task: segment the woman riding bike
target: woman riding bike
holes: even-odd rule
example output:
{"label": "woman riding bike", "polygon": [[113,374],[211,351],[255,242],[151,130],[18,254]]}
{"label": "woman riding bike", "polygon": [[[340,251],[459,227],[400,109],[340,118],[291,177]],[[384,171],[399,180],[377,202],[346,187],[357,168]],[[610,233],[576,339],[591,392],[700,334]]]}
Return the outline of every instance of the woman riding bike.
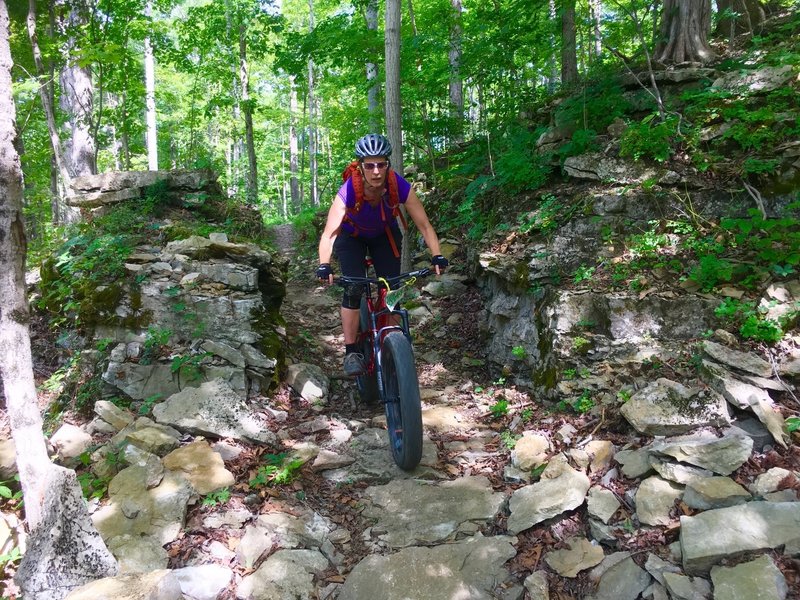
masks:
{"label": "woman riding bike", "polygon": [[[332,284],[334,273],[330,263],[334,251],[344,276],[364,276],[364,262],[367,255],[371,256],[377,277],[390,277],[400,274],[400,250],[403,237],[395,217],[400,215],[399,205],[403,204],[420,232],[432,255],[431,262],[438,276],[448,265],[448,260],[441,254],[439,241],[422,204],[408,181],[390,168],[391,144],[383,135],[371,133],[362,137],[355,144],[356,160],[350,164],[343,175],[345,180],[333,201],[328,213],[326,225],[319,243],[319,265],[315,276]],[[345,286],[342,300],[341,315],[346,352],[344,362],[344,373],[353,376],[361,375],[365,369],[364,357],[357,343],[360,304],[363,293],[363,285]]]}

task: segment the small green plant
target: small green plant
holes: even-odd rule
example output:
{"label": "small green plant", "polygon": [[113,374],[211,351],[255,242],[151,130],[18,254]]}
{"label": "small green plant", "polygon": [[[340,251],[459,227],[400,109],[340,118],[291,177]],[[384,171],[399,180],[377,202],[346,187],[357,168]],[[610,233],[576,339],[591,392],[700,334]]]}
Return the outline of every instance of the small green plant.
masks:
{"label": "small green plant", "polygon": [[572,403],[572,409],[579,414],[585,414],[595,407],[595,403],[592,397],[590,389],[585,389],[579,398]]}
{"label": "small green plant", "polygon": [[596,324],[594,321],[586,319],[580,319],[576,324],[576,326],[580,329],[590,329],[594,328]]}
{"label": "small green plant", "polygon": [[106,352],[110,344],[114,342],[114,338],[102,338],[96,341],[95,347],[98,351],[102,352]]}
{"label": "small green plant", "polygon": [[514,434],[511,430],[504,430],[500,435],[501,442],[505,445],[508,450],[513,450],[517,442],[522,436],[518,434]]}
{"label": "small green plant", "polygon": [[547,463],[538,466],[534,468],[531,472],[531,480],[535,481],[539,480],[542,474],[547,467]]}
{"label": "small green plant", "polygon": [[146,365],[150,364],[152,360],[159,357],[162,351],[169,343],[172,332],[170,329],[153,326],[148,327],[143,346],[144,346],[140,363]]}
{"label": "small green plant", "polygon": [[581,336],[578,336],[573,339],[573,348],[577,351],[581,352],[588,348],[592,344],[589,340]]}
{"label": "small green plant", "polygon": [[498,419],[503,417],[507,415],[509,408],[509,404],[507,400],[501,398],[494,403],[489,409],[493,419]]}
{"label": "small green plant", "polygon": [[[22,491],[19,487],[19,475],[15,475],[11,480],[0,481],[0,498],[7,500],[16,508],[18,503],[22,500]],[[11,486],[13,481],[14,487],[19,488],[15,491]]]}
{"label": "small green plant", "polygon": [[524,360],[527,355],[527,351],[524,346],[519,345],[512,348],[512,355],[518,360]]}
{"label": "small green plant", "polygon": [[230,498],[232,496],[228,487],[214,491],[204,496],[202,500],[202,506],[214,507],[220,504],[225,504]]}
{"label": "small green plant", "polygon": [[630,157],[637,161],[646,158],[662,162],[670,157],[672,150],[672,140],[677,134],[678,119],[674,117],[670,117],[660,122],[658,113],[652,113],[637,123],[630,124],[620,138],[620,155]]}
{"label": "small green plant", "polygon": [[594,275],[596,267],[579,266],[576,271],[573,277],[573,282],[577,284],[583,281],[591,279]]}
{"label": "small green plant", "polygon": [[577,369],[573,368],[568,368],[563,371],[563,378],[566,380],[571,380],[576,378],[577,373]]}
{"label": "small green plant", "polygon": [[81,487],[83,495],[87,500],[102,498],[107,492],[110,478],[100,477],[88,470],[76,476]]}
{"label": "small green plant", "polygon": [[151,413],[153,406],[161,399],[161,394],[154,394],[144,399],[138,410],[139,415],[145,416]]}
{"label": "small green plant", "polygon": [[526,408],[521,411],[520,417],[523,423],[527,423],[531,421],[534,416],[534,412],[533,408]]}
{"label": "small green plant", "polygon": [[304,463],[302,459],[297,459],[287,460],[287,453],[283,453],[276,455],[272,454],[268,454],[263,457],[266,463],[259,466],[253,478],[249,481],[248,485],[255,490],[265,486],[270,487],[284,485],[292,482],[298,475],[300,469]]}
{"label": "small green plant", "polygon": [[632,396],[632,392],[626,389],[622,389],[617,392],[616,396],[619,401],[623,403],[629,401]]}
{"label": "small green plant", "polygon": [[800,430],[800,417],[794,416],[789,416],[785,421],[786,428],[788,433],[792,433],[796,431]]}
{"label": "small green plant", "polygon": [[720,283],[730,281],[733,275],[733,265],[727,260],[721,259],[714,255],[705,255],[700,258],[699,263],[690,273],[689,278],[699,284],[703,291],[710,291]]}
{"label": "small green plant", "polygon": [[202,361],[211,354],[207,352],[185,356],[183,355],[174,356],[170,368],[171,373],[176,374],[187,382],[195,381],[201,378],[202,374]]}

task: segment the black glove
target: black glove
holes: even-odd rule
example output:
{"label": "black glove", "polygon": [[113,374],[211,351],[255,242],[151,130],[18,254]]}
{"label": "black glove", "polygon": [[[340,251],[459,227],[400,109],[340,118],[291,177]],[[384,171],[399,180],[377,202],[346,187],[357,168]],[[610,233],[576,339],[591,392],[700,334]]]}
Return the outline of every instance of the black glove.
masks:
{"label": "black glove", "polygon": [[431,258],[431,264],[435,267],[439,267],[443,270],[449,266],[449,260],[442,255],[436,255]]}
{"label": "black glove", "polygon": [[322,280],[328,281],[330,276],[334,274],[334,272],[330,264],[331,263],[321,263],[316,270],[316,277]]}

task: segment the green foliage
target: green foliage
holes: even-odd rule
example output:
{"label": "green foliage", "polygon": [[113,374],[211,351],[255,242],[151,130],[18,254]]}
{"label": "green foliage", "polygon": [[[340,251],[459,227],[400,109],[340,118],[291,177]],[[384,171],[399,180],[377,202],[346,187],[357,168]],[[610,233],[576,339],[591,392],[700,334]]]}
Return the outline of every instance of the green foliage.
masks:
{"label": "green foliage", "polygon": [[627,402],[632,396],[632,390],[622,389],[617,392],[616,396],[619,401],[623,403]]}
{"label": "green foliage", "polygon": [[509,430],[503,430],[500,435],[500,439],[504,446],[509,450],[513,450],[517,441],[523,436],[516,434]]}
{"label": "green foliage", "polygon": [[202,375],[202,363],[205,358],[212,356],[209,352],[189,355],[178,355],[173,357],[170,368],[172,374],[178,374],[181,380],[189,382],[196,381],[200,379]]}
{"label": "green foliage", "polygon": [[571,404],[572,409],[578,414],[583,414],[588,412],[596,405],[592,397],[591,390],[585,389],[579,398]]}
{"label": "green foliage", "polygon": [[594,275],[596,267],[579,266],[576,270],[573,279],[574,283],[577,284],[583,281],[590,280]]}
{"label": "green foliage", "polygon": [[743,338],[768,343],[776,343],[783,338],[783,330],[780,324],[773,320],[764,317],[765,310],[757,308],[754,302],[727,298],[714,310],[717,317],[739,329],[739,333]]}
{"label": "green foliage", "polygon": [[296,459],[288,460],[286,452],[277,455],[267,454],[263,458],[266,463],[259,466],[253,478],[249,481],[248,485],[254,489],[258,489],[262,487],[271,487],[289,484],[299,475],[299,470],[304,464],[302,459]]}
{"label": "green foliage", "polygon": [[513,347],[511,352],[514,357],[518,360],[524,360],[527,356],[527,351],[524,346],[519,345]]}
{"label": "green foliage", "polygon": [[223,489],[214,491],[204,496],[201,503],[203,506],[210,507],[214,507],[218,505],[227,503],[231,496],[229,488],[223,488]]}
{"label": "green foliage", "polygon": [[140,416],[145,416],[151,413],[153,407],[161,398],[161,394],[154,394],[144,399],[139,407],[138,412]]}
{"label": "green foliage", "polygon": [[493,419],[499,419],[507,415],[509,410],[509,404],[506,399],[500,398],[502,399],[497,400],[493,405],[489,407],[489,410]]}
{"label": "green foliage", "polygon": [[[579,93],[569,97],[560,104],[555,114],[556,122],[567,126],[571,125],[577,127],[577,132],[587,132],[579,134],[579,138],[585,139],[593,137],[595,131],[603,131],[617,118],[622,117],[630,110],[631,105],[623,94],[623,90],[613,78],[604,78],[597,83],[587,86]],[[573,135],[573,143],[576,135]]]}
{"label": "green foliage", "polygon": [[692,269],[689,277],[700,285],[703,291],[710,291],[720,283],[731,281],[733,273],[733,266],[729,261],[719,258],[712,254],[701,256],[698,266]]}
{"label": "green foliage", "polygon": [[677,134],[677,126],[678,122],[675,117],[669,117],[663,121],[658,120],[658,113],[653,113],[635,124],[631,124],[625,131],[620,140],[620,155],[630,157],[637,161],[644,158],[662,162],[669,158],[672,153],[674,140]]}
{"label": "green foliage", "polygon": [[110,478],[97,476],[89,470],[77,475],[77,479],[80,485],[84,497],[88,500],[97,498],[100,499],[107,494]]}
{"label": "green foliage", "polygon": [[573,340],[573,347],[576,351],[581,352],[591,346],[591,342],[587,339],[581,336],[576,336]]}
{"label": "green foliage", "polygon": [[531,408],[524,408],[521,413],[520,416],[523,423],[528,423],[533,419],[534,415],[534,410]]}
{"label": "green foliage", "polygon": [[800,430],[800,417],[795,416],[791,416],[785,419],[786,429],[788,433],[792,433]]}
{"label": "green foliage", "polygon": [[140,359],[140,364],[151,364],[153,360],[157,359],[168,345],[173,332],[170,329],[157,326],[150,326],[147,330],[143,347],[142,357]]}

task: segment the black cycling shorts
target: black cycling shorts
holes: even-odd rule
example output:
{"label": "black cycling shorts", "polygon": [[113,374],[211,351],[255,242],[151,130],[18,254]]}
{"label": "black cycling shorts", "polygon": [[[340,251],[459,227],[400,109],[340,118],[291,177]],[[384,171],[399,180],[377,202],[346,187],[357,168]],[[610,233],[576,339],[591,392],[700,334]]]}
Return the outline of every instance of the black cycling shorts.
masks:
{"label": "black cycling shorts", "polygon": [[[386,233],[376,237],[370,238],[359,236],[353,236],[341,231],[334,243],[334,251],[339,262],[340,268],[343,275],[356,277],[365,276],[365,270],[364,261],[367,256],[371,257],[374,267],[377,277],[390,277],[399,275],[401,263],[400,257],[396,257]],[[342,302],[343,308],[358,309],[364,289],[363,285],[345,286]],[[389,231],[399,252],[402,246],[403,236],[398,226],[393,226]]]}

